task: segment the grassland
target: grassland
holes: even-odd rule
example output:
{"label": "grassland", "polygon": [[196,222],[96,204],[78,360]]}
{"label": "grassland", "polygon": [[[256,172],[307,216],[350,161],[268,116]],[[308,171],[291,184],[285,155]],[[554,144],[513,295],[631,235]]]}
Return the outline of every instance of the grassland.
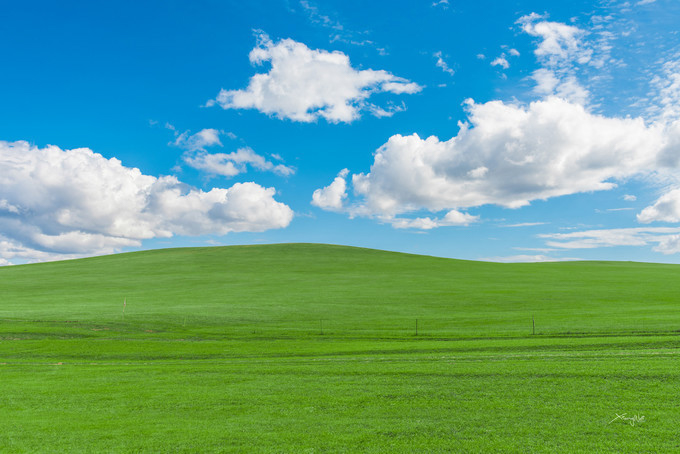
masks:
{"label": "grassland", "polygon": [[[598,262],[534,264],[495,264],[453,260],[326,245],[273,245],[162,250],[0,269],[0,452],[675,452],[680,451],[680,265]],[[623,414],[644,417],[642,422],[614,418]]]}

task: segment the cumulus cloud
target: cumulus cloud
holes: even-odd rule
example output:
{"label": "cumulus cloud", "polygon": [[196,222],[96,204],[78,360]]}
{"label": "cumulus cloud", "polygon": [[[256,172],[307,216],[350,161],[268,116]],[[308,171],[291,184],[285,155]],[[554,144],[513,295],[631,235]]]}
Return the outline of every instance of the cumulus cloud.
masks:
{"label": "cumulus cloud", "polygon": [[372,93],[412,94],[420,91],[422,87],[415,83],[382,70],[357,70],[352,67],[348,56],[338,51],[312,50],[302,43],[289,39],[274,42],[262,32],[258,37],[258,44],[250,53],[249,57],[252,64],[257,66],[269,61],[271,67],[268,73],[259,73],[251,77],[248,87],[242,90],[221,90],[216,99],[208,102],[208,106],[218,103],[223,109],[253,109],[283,119],[311,123],[321,117],[330,122],[351,122],[359,118],[364,110],[370,111],[372,105],[367,100]]}
{"label": "cumulus cloud", "polygon": [[[532,202],[571,194],[609,190],[634,177],[676,183],[680,166],[680,122],[672,112],[677,106],[677,69],[673,59],[664,66],[663,76],[656,81],[659,103],[667,114],[647,123],[643,118],[615,117],[593,113],[588,107],[590,92],[578,81],[583,67],[600,68],[609,59],[607,40],[593,41],[587,32],[575,26],[550,21],[544,16],[533,14],[520,18],[518,22],[524,32],[536,38],[535,54],[541,67],[532,74],[540,100],[527,104],[493,101],[482,104],[467,101],[468,121],[460,124],[459,134],[448,140],[441,140],[437,137],[422,138],[417,135],[394,135],[376,151],[369,171],[342,176],[342,201],[331,208],[355,216],[364,216],[391,223],[395,228],[429,229],[445,225],[443,213],[456,212],[467,217],[466,209],[487,205],[519,208]],[[675,208],[676,193],[670,193],[638,215],[640,222],[666,221],[680,223],[680,208]],[[672,237],[651,241],[657,250],[672,251]],[[506,46],[504,51],[510,56],[518,55]],[[423,210],[436,215],[422,216]],[[640,245],[640,235],[632,235]],[[495,65],[506,66],[498,60]]]}
{"label": "cumulus cloud", "polygon": [[673,254],[680,253],[680,235],[667,235],[660,238],[657,245],[652,249],[658,252],[668,255]]}
{"label": "cumulus cloud", "polygon": [[[531,201],[578,193],[612,189],[621,181],[637,176],[673,174],[680,165],[667,159],[669,148],[680,134],[674,124],[647,124],[641,119],[607,117],[589,112],[582,106],[553,96],[526,106],[510,105],[497,100],[480,105],[468,100],[469,123],[461,124],[458,135],[444,142],[434,136],[424,139],[415,134],[408,136],[394,135],[374,153],[374,161],[368,173],[352,174],[351,179],[354,199],[341,206],[350,215],[366,216],[384,219],[422,210],[433,212],[456,210],[490,204],[513,208],[528,205]],[[392,223],[396,226],[429,225],[434,227],[442,224],[424,218],[411,222]],[[343,179],[342,193],[347,192]],[[643,219],[653,219],[648,214]]]}
{"label": "cumulus cloud", "polygon": [[[394,228],[401,229],[414,229],[427,230],[444,226],[465,226],[470,224],[479,220],[479,217],[457,211],[458,210],[451,210],[441,218],[432,217],[417,218],[409,219],[376,213],[376,216],[383,222],[391,224]],[[347,183],[346,179],[349,173],[349,169],[342,169],[331,184],[323,188],[318,189],[314,191],[311,204],[329,211],[342,211],[346,209],[345,202],[347,198]]]}
{"label": "cumulus cloud", "polygon": [[383,220],[390,223],[394,228],[403,229],[414,229],[427,230],[445,226],[466,226],[479,220],[479,216],[475,216],[455,210],[451,210],[442,218],[432,218],[428,217],[422,218],[413,218],[413,219],[393,217],[394,218],[384,218]]}
{"label": "cumulus cloud", "polygon": [[274,200],[275,190],[252,183],[238,183],[229,188],[214,188],[207,192],[188,186],[172,176],[156,177],[143,174],[139,169],[126,167],[116,158],[108,159],[86,148],[63,150],[55,146],[40,148],[21,142],[0,142],[0,165],[3,170],[0,181],[0,256],[6,259],[19,258],[30,261],[114,252],[126,247],[139,246],[144,239],[170,237],[176,234],[182,235],[225,234],[230,232],[255,231],[286,227],[294,216],[289,206]]}
{"label": "cumulus cloud", "polygon": [[491,62],[491,66],[499,66],[503,68],[503,69],[507,69],[511,66],[510,65],[506,58],[504,54],[495,59]]}
{"label": "cumulus cloud", "polygon": [[[220,139],[220,135],[223,132],[216,129],[208,128],[200,131],[192,135],[189,130],[177,135],[172,145],[191,151],[205,150],[206,147],[215,146],[215,145],[222,146]],[[174,126],[171,130],[175,131]]]}
{"label": "cumulus cloud", "polygon": [[354,175],[352,179],[355,191],[365,198],[365,208],[372,212],[395,213],[423,208],[435,210],[495,204],[513,208],[527,205],[530,201],[581,192],[609,189],[616,186],[612,179],[628,177],[653,166],[663,141],[658,130],[648,126],[640,119],[614,119],[588,113],[580,106],[558,98],[533,102],[527,107],[509,105],[496,100],[483,104],[468,103],[470,125],[462,124],[458,136],[443,142],[434,136],[423,140],[416,135],[406,136],[394,135],[377,151],[370,173]]}
{"label": "cumulus cloud", "polygon": [[[176,139],[172,144],[187,151],[182,158],[190,167],[215,175],[230,177],[247,172],[248,166],[261,171],[270,171],[283,176],[289,176],[295,173],[295,169],[282,164],[274,164],[247,146],[230,153],[208,153],[206,148],[214,146],[222,146],[220,136],[230,134],[214,129],[204,129],[194,134],[189,131],[176,135]],[[272,155],[276,160],[283,160],[279,155]]]}
{"label": "cumulus cloud", "polygon": [[[504,51],[500,56],[490,62],[490,66],[499,66],[504,69],[508,69],[510,66],[508,59]],[[510,57],[517,57],[521,54],[516,49],[512,48],[508,49],[508,46],[502,46],[502,48],[506,49]]]}
{"label": "cumulus cloud", "polygon": [[336,211],[343,209],[343,203],[347,196],[346,187],[346,178],[349,172],[349,169],[343,169],[338,174],[332,183],[328,186],[315,190],[312,199],[312,204],[323,209]]}
{"label": "cumulus cloud", "polygon": [[260,171],[271,171],[279,175],[288,176],[293,175],[296,169],[280,164],[274,164],[255,152],[250,147],[245,147],[231,153],[213,153],[201,152],[186,155],[182,158],[188,165],[196,169],[204,171],[208,173],[230,177],[246,172],[248,165]]}
{"label": "cumulus cloud", "polygon": [[559,78],[555,71],[544,68],[539,68],[533,72],[531,77],[535,82],[534,92],[543,97],[554,95],[580,105],[586,105],[590,96],[589,91],[584,88],[573,75],[564,75]]}
{"label": "cumulus cloud", "polygon": [[637,220],[642,223],[661,222],[668,222],[675,223],[680,222],[680,188],[676,188],[663,195],[652,205],[642,210],[642,212],[637,215]]}

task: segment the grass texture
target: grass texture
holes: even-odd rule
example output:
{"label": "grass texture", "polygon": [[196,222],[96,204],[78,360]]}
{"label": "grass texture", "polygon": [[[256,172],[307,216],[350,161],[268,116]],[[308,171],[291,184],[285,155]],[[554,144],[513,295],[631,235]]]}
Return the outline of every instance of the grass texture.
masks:
{"label": "grass texture", "polygon": [[338,246],[302,244],[156,250],[60,262],[0,268],[0,452],[495,452],[680,452],[680,303],[680,266],[614,262],[503,264],[462,261]]}

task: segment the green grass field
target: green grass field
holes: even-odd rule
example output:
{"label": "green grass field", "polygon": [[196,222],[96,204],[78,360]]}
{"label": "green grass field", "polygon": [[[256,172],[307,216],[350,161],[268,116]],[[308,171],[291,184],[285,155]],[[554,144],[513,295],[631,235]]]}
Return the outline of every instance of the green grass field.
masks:
{"label": "green grass field", "polygon": [[299,244],[158,250],[62,262],[0,268],[0,452],[660,452],[680,452],[680,266],[614,262],[503,264],[462,261],[337,246]]}

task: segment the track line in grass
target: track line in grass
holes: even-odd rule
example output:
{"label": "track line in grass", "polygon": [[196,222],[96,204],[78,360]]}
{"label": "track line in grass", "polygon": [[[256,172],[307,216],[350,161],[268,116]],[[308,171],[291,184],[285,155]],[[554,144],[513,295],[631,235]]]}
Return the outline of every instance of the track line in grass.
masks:
{"label": "track line in grass", "polygon": [[347,364],[352,363],[430,363],[443,362],[450,363],[514,361],[519,360],[528,361],[543,360],[564,361],[609,360],[613,358],[623,358],[632,359],[639,358],[674,359],[680,356],[680,350],[674,349],[664,349],[662,350],[634,350],[610,352],[586,352],[518,353],[511,354],[474,356],[464,355],[453,355],[418,357],[372,356],[344,357],[331,356],[314,358],[286,357],[264,358],[239,358],[168,360],[112,362],[70,361],[67,360],[45,362],[39,361],[7,361],[0,364],[4,366],[129,366],[145,367],[174,366],[191,364],[199,366],[241,364],[263,365],[261,364],[299,365],[325,363]]}

